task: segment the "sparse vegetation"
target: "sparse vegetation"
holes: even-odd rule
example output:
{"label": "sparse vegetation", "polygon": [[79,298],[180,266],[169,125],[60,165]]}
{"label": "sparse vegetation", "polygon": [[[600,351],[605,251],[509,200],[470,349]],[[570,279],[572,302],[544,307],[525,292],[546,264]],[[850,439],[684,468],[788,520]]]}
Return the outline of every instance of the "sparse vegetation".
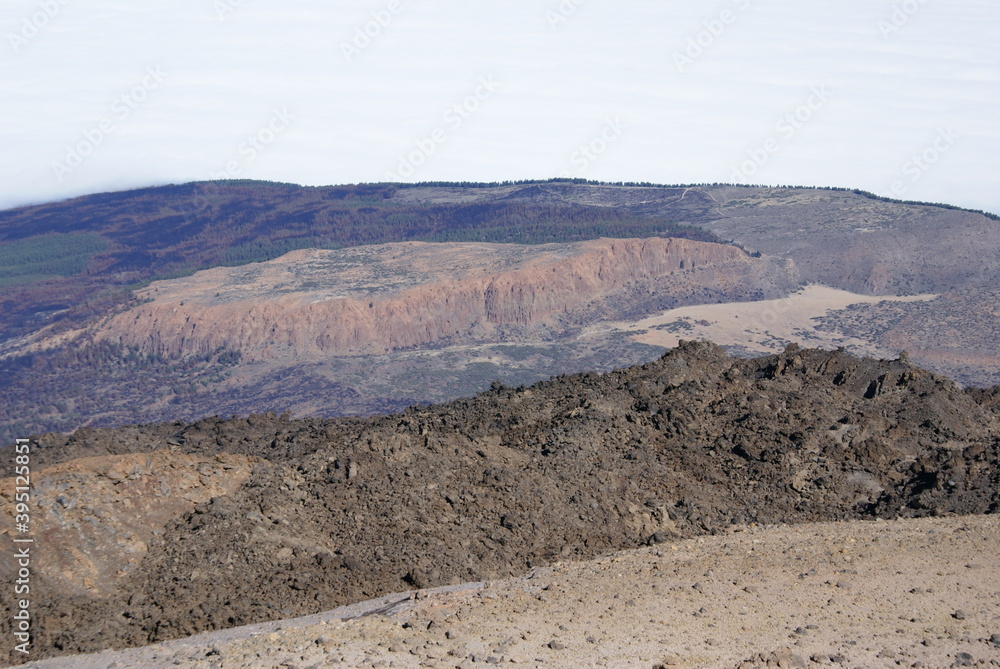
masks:
{"label": "sparse vegetation", "polygon": [[676,333],[693,330],[695,326],[687,319],[678,319],[669,323],[664,323],[653,326],[653,329],[665,331],[672,333]]}
{"label": "sparse vegetation", "polygon": [[222,349],[209,356],[168,360],[108,341],[101,341],[79,346],[69,346],[56,350],[0,361],[0,374],[3,378],[4,401],[0,406],[0,443],[9,443],[26,435],[49,431],[70,431],[83,423],[102,424],[119,424],[121,414],[133,418],[144,415],[165,417],[169,414],[162,409],[169,402],[185,402],[194,406],[205,399],[198,394],[213,391],[214,387],[229,378],[232,366],[240,360],[240,353]]}

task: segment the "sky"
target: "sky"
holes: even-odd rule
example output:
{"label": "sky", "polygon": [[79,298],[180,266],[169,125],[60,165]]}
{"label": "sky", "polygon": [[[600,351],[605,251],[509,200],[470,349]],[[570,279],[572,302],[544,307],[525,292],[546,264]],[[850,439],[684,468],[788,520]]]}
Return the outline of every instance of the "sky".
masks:
{"label": "sky", "polygon": [[395,181],[490,181],[560,177],[676,184],[713,182],[851,187],[901,199],[943,202],[1000,213],[996,162],[1000,146],[1000,0],[723,0],[715,1],[625,0],[132,0],[3,0],[0,24],[0,208],[61,199],[88,193],[219,178],[249,178],[317,185]]}

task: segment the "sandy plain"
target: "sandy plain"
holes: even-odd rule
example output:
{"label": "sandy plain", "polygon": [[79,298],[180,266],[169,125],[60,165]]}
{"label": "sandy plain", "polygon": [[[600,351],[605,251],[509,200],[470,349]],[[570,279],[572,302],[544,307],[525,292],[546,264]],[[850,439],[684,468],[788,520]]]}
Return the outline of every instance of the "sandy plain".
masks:
{"label": "sandy plain", "polygon": [[655,668],[832,667],[948,667],[1000,665],[1000,517],[989,515],[760,527],[734,526],[729,532],[536,569],[519,578],[397,594],[308,617],[226,630],[130,650],[47,660],[21,665],[41,669],[111,669],[193,667],[204,669],[363,667],[468,667],[482,666]]}
{"label": "sandy plain", "polygon": [[854,354],[891,358],[899,352],[883,350],[872,342],[849,336],[835,330],[820,329],[818,321],[832,311],[843,309],[853,304],[888,301],[901,302],[927,301],[938,297],[933,294],[900,297],[863,295],[818,284],[811,284],[782,299],[687,306],[674,309],[637,321],[608,323],[593,326],[581,336],[593,336],[608,332],[631,333],[634,340],[651,345],[673,348],[683,339],[709,340],[724,346],[735,345],[755,353],[769,353],[781,351],[788,342],[797,342],[805,346],[829,349],[842,346]]}

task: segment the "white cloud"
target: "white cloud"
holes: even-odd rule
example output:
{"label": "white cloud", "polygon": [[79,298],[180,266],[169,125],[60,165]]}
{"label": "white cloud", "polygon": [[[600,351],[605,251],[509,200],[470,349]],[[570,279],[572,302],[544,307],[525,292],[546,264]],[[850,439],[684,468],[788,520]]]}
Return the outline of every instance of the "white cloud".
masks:
{"label": "white cloud", "polygon": [[[559,10],[561,0],[498,0],[484,4],[446,0],[399,0],[390,21],[370,24],[389,9],[389,0],[323,3],[307,0],[221,0],[233,9],[220,16],[215,0],[146,0],[139,5],[108,0],[8,0],[0,26],[0,207],[96,191],[207,178],[238,154],[242,142],[266,125],[274,109],[288,109],[296,118],[243,169],[241,176],[313,184],[382,180],[418,142],[441,125],[444,111],[473,92],[480,76],[504,82],[415,172],[413,180],[487,180],[547,177],[565,172],[579,146],[593,140],[609,116],[627,120],[628,129],[580,175],[594,179],[675,182],[729,181],[734,167],[776,133],[775,123],[804,102],[813,86],[828,85],[832,99],[779,147],[752,178],[762,183],[849,186],[889,195],[894,180],[906,179],[906,198],[942,201],[1000,212],[993,157],[1000,154],[1000,134],[994,121],[1000,97],[1000,4],[982,0],[931,1],[828,0],[802,4],[786,0],[721,0],[709,4],[655,0],[575,0],[566,20],[551,26],[545,12]],[[141,80],[150,66],[170,74],[61,182],[53,169]],[[906,166],[946,126],[958,135],[954,145],[914,181]],[[681,72],[674,55],[699,38],[702,52]],[[341,48],[367,27],[372,34],[364,47],[348,61]],[[21,33],[39,12],[59,6],[29,39]],[[886,35],[883,24],[906,4],[906,20]],[[720,32],[716,21],[726,10],[732,17]]]}

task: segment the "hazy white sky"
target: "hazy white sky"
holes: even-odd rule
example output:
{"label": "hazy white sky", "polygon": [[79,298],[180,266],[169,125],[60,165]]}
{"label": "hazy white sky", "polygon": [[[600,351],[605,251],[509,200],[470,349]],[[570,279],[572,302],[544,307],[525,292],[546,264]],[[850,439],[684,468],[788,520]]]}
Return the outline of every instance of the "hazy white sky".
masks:
{"label": "hazy white sky", "polygon": [[907,199],[940,201],[1000,212],[996,159],[1000,154],[1000,5],[997,0],[687,0],[341,0],[3,0],[0,33],[0,207],[131,187],[232,176],[316,185],[397,180],[501,180],[560,176],[667,183],[732,182],[846,186]]}

